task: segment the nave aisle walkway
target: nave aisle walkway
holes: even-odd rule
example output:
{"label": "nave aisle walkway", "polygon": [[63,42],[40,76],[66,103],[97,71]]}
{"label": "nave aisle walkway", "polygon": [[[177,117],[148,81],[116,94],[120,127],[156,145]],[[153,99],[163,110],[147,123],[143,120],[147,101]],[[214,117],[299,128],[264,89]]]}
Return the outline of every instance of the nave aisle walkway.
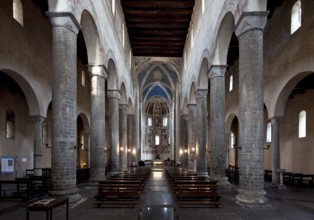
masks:
{"label": "nave aisle walkway", "polygon": [[[165,176],[164,168],[159,168],[152,168],[152,172],[150,177],[141,196],[138,207],[134,208],[97,208],[93,205],[94,197],[97,193],[97,188],[89,186],[79,186],[80,192],[84,199],[79,203],[71,206],[70,211],[70,220],[199,220],[203,219],[222,220],[292,220],[298,219],[303,220],[314,220],[314,189],[289,188],[282,190],[269,186],[266,189],[270,203],[261,207],[257,207],[253,205],[244,207],[235,202],[236,189],[220,189],[221,201],[222,205],[218,208],[181,208],[177,207],[171,192],[170,186]],[[22,203],[17,201],[12,201],[0,200],[0,220],[26,220],[26,210]],[[65,210],[63,206],[54,210],[52,219],[61,220],[65,219]],[[31,213],[30,219],[45,220],[45,213]]]}

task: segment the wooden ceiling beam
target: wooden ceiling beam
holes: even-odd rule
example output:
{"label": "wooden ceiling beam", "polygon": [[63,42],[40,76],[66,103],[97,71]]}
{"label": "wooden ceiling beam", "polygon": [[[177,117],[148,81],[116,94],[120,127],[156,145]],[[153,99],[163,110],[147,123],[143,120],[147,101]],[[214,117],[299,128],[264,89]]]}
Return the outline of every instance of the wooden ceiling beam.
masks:
{"label": "wooden ceiling beam", "polygon": [[172,0],[166,1],[130,1],[122,0],[121,3],[124,9],[125,8],[156,8],[160,9],[169,8],[193,8],[194,4],[194,1],[170,1]]}

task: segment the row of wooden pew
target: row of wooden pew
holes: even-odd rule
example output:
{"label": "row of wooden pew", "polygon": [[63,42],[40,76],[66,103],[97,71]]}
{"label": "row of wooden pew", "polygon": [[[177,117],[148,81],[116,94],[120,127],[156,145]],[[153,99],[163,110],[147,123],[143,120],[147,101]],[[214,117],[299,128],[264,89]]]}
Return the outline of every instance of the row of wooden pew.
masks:
{"label": "row of wooden pew", "polygon": [[99,181],[98,188],[98,192],[95,198],[94,204],[98,207],[102,206],[109,207],[113,207],[130,206],[134,207],[138,201],[146,183],[150,175],[150,168],[142,167],[133,168],[126,172],[116,174],[111,176],[106,180]]}
{"label": "row of wooden pew", "polygon": [[217,192],[218,188],[216,182],[208,179],[209,177],[199,176],[195,173],[190,172],[181,170],[178,168],[166,168],[166,176],[172,188],[173,194],[175,198],[178,205],[181,206],[213,206],[218,208],[219,204],[220,197]]}
{"label": "row of wooden pew", "polygon": [[[313,188],[314,186],[314,174],[292,173],[294,172],[283,172],[283,181],[284,185],[285,185],[293,187],[309,187]],[[266,170],[268,169],[264,170],[264,177],[265,181],[272,181],[272,170]]]}
{"label": "row of wooden pew", "polygon": [[30,177],[22,178],[17,178],[10,180],[0,180],[0,199],[4,199],[7,198],[12,199],[12,198],[16,199],[20,199],[27,200],[46,195],[48,192],[50,184],[50,179],[44,176],[28,176]]}

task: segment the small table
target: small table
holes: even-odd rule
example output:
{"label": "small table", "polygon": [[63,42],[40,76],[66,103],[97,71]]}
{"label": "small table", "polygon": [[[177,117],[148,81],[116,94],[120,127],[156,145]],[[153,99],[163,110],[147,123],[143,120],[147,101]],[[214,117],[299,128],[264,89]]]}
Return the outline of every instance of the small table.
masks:
{"label": "small table", "polygon": [[66,220],[68,220],[69,206],[69,199],[66,197],[59,197],[55,198],[49,197],[50,198],[36,200],[30,204],[26,206],[26,219],[29,220],[29,213],[34,211],[41,212],[46,212],[46,220],[52,220],[52,213],[53,209],[60,206],[64,204],[66,204]]}

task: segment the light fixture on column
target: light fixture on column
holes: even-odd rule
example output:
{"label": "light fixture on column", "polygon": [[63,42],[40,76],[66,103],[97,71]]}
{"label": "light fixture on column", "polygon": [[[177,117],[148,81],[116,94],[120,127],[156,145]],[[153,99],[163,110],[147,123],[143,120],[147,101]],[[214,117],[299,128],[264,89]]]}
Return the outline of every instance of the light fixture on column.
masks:
{"label": "light fixture on column", "polygon": [[191,153],[193,154],[197,153],[195,151],[195,147],[192,147],[191,149]]}
{"label": "light fixture on column", "polygon": [[179,151],[180,156],[181,155],[183,154],[183,150],[181,148]]}
{"label": "light fixture on column", "polygon": [[131,148],[127,149],[128,153],[131,153],[131,149],[129,149]]}
{"label": "light fixture on column", "polygon": [[133,149],[132,152],[133,155],[137,154],[136,153],[136,149]]}
{"label": "light fixture on column", "polygon": [[188,153],[188,150],[186,149],[184,149],[184,153]]}
{"label": "light fixture on column", "polygon": [[122,147],[121,146],[120,151],[123,152],[124,148]]}

